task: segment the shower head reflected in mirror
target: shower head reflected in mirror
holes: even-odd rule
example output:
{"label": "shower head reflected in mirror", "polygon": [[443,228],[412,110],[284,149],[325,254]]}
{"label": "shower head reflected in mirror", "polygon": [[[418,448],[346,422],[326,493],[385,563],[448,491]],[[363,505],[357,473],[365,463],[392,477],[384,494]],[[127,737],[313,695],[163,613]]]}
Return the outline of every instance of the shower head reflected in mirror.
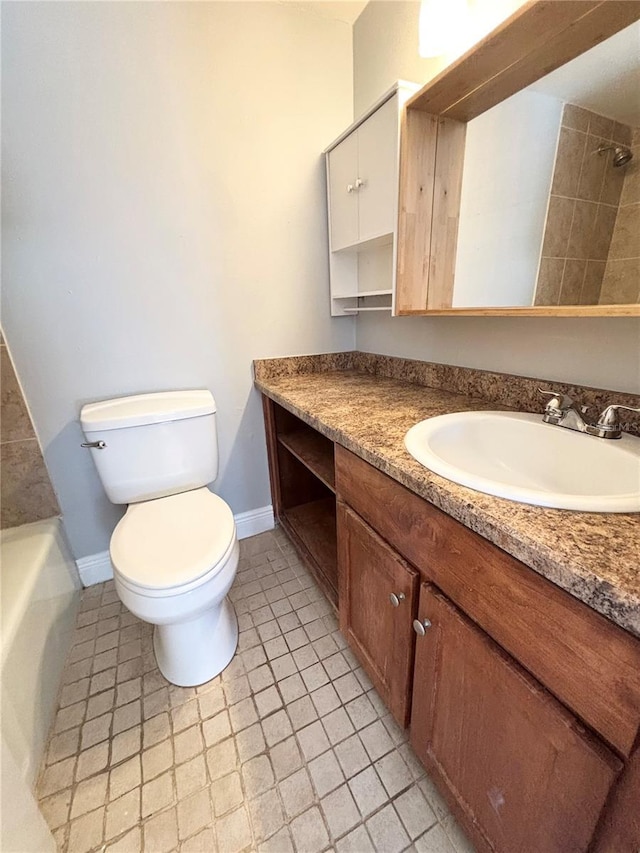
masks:
{"label": "shower head reflected in mirror", "polygon": [[612,160],[612,165],[615,167],[621,167],[629,163],[633,157],[633,153],[627,146],[621,145],[609,145],[607,146],[600,146],[597,150],[598,154],[602,155],[605,152],[611,150],[614,152]]}

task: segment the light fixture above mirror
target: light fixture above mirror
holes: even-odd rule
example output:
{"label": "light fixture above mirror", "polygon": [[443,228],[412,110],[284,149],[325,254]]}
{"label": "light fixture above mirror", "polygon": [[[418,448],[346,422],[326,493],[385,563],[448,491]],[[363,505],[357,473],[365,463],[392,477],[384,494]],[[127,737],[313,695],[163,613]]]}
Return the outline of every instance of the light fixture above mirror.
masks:
{"label": "light fixture above mirror", "polygon": [[418,52],[422,58],[445,56],[452,60],[464,53],[469,47],[479,41],[521,5],[522,0],[421,0],[418,33],[419,39]]}

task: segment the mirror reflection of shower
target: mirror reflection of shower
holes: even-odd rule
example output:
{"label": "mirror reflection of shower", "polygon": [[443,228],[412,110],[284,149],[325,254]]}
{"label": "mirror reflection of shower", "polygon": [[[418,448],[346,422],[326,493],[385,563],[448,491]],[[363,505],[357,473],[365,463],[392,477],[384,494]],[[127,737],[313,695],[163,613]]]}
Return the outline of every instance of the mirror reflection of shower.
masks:
{"label": "mirror reflection of shower", "polygon": [[640,297],[638,289],[640,262],[640,181],[640,108],[630,124],[622,121],[622,112],[612,117],[566,101],[563,107],[534,298],[535,305],[591,305],[638,304]]}
{"label": "mirror reflection of shower", "polygon": [[633,157],[631,149],[624,145],[603,145],[598,148],[597,151],[600,155],[610,150],[614,151],[612,162],[613,167],[619,168],[629,163]]}

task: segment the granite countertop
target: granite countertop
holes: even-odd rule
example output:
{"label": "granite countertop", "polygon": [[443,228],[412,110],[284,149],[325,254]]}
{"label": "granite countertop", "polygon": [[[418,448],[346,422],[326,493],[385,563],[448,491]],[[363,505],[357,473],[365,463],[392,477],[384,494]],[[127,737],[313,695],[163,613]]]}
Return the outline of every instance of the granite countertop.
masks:
{"label": "granite countertop", "polygon": [[318,372],[294,372],[288,367],[285,371],[256,369],[256,388],[337,443],[347,448],[573,595],[635,635],[640,637],[640,514],[587,513],[541,508],[490,496],[452,483],[420,465],[404,448],[404,435],[411,426],[426,418],[456,411],[510,409],[507,405],[343,367],[333,371],[323,364]]}

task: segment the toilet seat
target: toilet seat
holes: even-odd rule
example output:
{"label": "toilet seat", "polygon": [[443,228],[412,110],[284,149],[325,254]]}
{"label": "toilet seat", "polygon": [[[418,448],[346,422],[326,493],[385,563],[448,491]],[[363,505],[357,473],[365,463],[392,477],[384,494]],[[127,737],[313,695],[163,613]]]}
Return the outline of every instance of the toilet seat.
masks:
{"label": "toilet seat", "polygon": [[110,550],[112,562],[121,582],[140,593],[152,596],[163,596],[185,592],[202,584],[224,568],[236,542],[235,522],[230,507],[221,499],[204,487],[198,489],[130,505],[111,537]]}

